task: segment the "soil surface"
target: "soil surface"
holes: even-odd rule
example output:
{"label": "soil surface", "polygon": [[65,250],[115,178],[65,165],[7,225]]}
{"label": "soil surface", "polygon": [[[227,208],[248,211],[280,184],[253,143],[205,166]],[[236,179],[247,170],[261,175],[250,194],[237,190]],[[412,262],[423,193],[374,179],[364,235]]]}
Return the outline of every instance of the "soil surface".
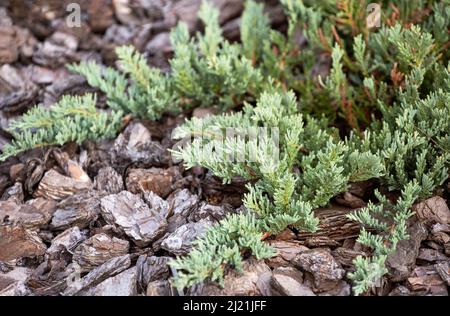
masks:
{"label": "soil surface", "polygon": [[[175,272],[167,264],[171,258],[189,253],[194,240],[227,214],[243,211],[241,199],[245,191],[245,184],[240,178],[225,186],[205,169],[198,167],[188,170],[172,159],[168,151],[175,143],[170,137],[172,130],[189,116],[203,116],[213,111],[206,107],[176,116],[165,116],[158,122],[131,120],[115,139],[99,142],[87,142],[80,146],[68,144],[60,148],[35,149],[0,164],[0,295],[126,295],[320,295],[345,296],[352,295],[352,288],[346,274],[354,270],[353,259],[359,255],[370,255],[370,251],[356,242],[360,227],[345,217],[348,213],[365,206],[376,185],[369,181],[352,185],[347,192],[333,199],[329,207],[314,211],[321,222],[318,233],[308,234],[288,229],[266,240],[278,251],[276,257],[263,261],[247,260],[242,275],[228,270],[224,288],[208,282],[183,291],[175,290],[169,282]],[[186,22],[192,32],[202,29],[196,17],[201,0],[0,0],[0,149],[12,139],[5,130],[11,121],[38,103],[49,107],[64,94],[81,94],[92,91],[83,78],[72,74],[65,68],[66,64],[91,59],[106,65],[115,65],[114,47],[126,44],[135,45],[153,65],[169,72],[168,58],[172,55],[168,32],[180,20]],[[388,258],[389,273],[368,295],[447,295],[450,284],[450,213],[449,206],[450,184],[440,194],[415,205],[416,214],[409,224],[410,239],[399,244],[397,252]],[[240,16],[243,6],[243,0],[213,0],[221,11],[220,21],[227,39],[238,40]],[[285,28],[285,19],[278,1],[266,1],[267,11],[274,26],[281,30]],[[67,24],[67,5],[74,2],[81,4],[81,27],[70,28]],[[104,98],[100,97],[99,107],[104,107]]]}

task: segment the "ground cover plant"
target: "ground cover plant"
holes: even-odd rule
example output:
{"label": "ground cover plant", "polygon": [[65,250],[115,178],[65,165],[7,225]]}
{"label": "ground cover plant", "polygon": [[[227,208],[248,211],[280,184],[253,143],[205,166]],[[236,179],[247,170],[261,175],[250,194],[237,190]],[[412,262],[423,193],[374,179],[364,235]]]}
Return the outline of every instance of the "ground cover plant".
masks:
{"label": "ground cover plant", "polygon": [[275,252],[263,240],[286,229],[314,232],[319,223],[312,210],[328,204],[333,197],[346,191],[349,184],[376,178],[381,188],[398,196],[394,201],[378,189],[368,206],[350,214],[349,218],[362,224],[358,242],[372,249],[372,256],[355,258],[356,271],[347,276],[354,281],[353,291],[358,295],[370,290],[387,273],[385,262],[400,240],[407,239],[407,220],[413,215],[411,205],[430,196],[449,177],[450,147],[450,65],[448,59],[450,7],[448,1],[391,1],[382,4],[382,26],[369,28],[366,19],[368,1],[341,0],[337,1],[281,0],[289,21],[286,33],[271,29],[263,4],[248,0],[241,21],[241,42],[232,44],[223,37],[219,24],[219,13],[208,0],[204,2],[199,13],[205,31],[192,35],[182,22],[170,33],[174,53],[169,74],[150,67],[144,57],[130,45],[116,49],[119,69],[102,67],[93,62],[69,65],[70,70],[86,77],[88,83],[106,95],[108,110],[95,109],[95,96],[65,97],[51,108],[36,107],[8,128],[16,140],[3,151],[1,161],[31,148],[112,137],[124,126],[124,116],[156,120],[166,113],[188,112],[196,107],[215,107],[221,113],[201,119],[193,118],[176,128],[173,138],[190,140],[187,146],[173,149],[172,154],[188,168],[201,165],[227,183],[237,176],[247,182],[243,213],[228,216],[195,241],[193,250],[186,256],[177,258],[170,263],[178,272],[173,281],[178,288],[190,287],[207,279],[221,283],[228,268],[241,270],[244,258],[251,255],[259,259],[270,258]]}

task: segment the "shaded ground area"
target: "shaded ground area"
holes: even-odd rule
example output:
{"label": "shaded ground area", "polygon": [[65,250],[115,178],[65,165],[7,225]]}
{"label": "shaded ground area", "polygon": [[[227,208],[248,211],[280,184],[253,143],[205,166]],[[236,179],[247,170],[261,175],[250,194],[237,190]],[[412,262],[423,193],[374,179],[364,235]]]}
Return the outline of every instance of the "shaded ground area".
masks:
{"label": "shaded ground area", "polygon": [[[184,169],[182,165],[173,161],[168,151],[174,144],[170,137],[172,129],[190,115],[201,117],[212,113],[210,109],[199,108],[190,113],[165,117],[157,122],[131,120],[117,138],[99,143],[87,142],[82,146],[68,144],[62,148],[38,149],[0,164],[0,295],[281,295],[351,295],[351,285],[346,275],[354,269],[352,261],[357,255],[370,255],[369,251],[356,242],[359,226],[346,218],[346,214],[366,205],[376,185],[370,181],[352,185],[347,192],[335,198],[329,208],[316,210],[316,215],[321,219],[320,230],[313,235],[288,229],[267,241],[278,251],[277,256],[264,262],[247,260],[243,275],[231,271],[227,274],[224,289],[207,282],[181,293],[170,286],[169,279],[174,273],[166,263],[172,258],[188,253],[196,237],[229,213],[244,211],[241,200],[246,184],[238,179],[226,186],[203,168]],[[121,1],[107,0],[79,1],[83,12],[81,28],[68,28],[65,22],[65,8],[70,1],[39,1],[12,0],[0,2],[0,147],[11,139],[5,130],[10,121],[38,102],[50,106],[63,94],[80,94],[91,90],[83,78],[69,73],[63,66],[68,63],[91,59],[110,66],[115,61],[114,49],[117,45],[132,44],[145,53],[151,63],[166,70],[171,52],[168,31],[180,20],[187,22],[192,32],[201,28],[196,18],[200,1],[139,0]],[[373,295],[447,295],[450,284],[450,213],[448,202],[450,188],[448,184],[440,195],[415,205],[417,215],[410,220],[409,232],[411,239],[400,243],[398,251],[388,259],[389,275],[381,281]],[[238,39],[239,18],[243,1],[237,0],[227,1],[215,0],[221,11],[221,19],[227,38]],[[273,23],[283,29],[284,16],[276,1],[269,1],[268,11]]]}

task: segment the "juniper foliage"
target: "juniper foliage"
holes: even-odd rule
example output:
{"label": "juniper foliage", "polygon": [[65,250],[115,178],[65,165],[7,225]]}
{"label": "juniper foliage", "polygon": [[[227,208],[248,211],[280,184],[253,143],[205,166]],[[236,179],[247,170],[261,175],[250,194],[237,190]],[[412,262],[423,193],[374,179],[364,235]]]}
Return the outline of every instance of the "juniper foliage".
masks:
{"label": "juniper foliage", "polygon": [[[352,136],[351,141],[353,148],[368,150],[382,159],[387,172],[380,180],[392,191],[402,191],[401,197],[395,205],[389,201],[378,192],[376,194],[379,204],[370,203],[368,207],[348,216],[352,219],[361,223],[363,227],[358,241],[374,249],[373,258],[359,258],[355,261],[356,271],[349,276],[355,283],[354,290],[356,294],[360,294],[377,285],[383,275],[387,272],[384,264],[387,256],[395,251],[398,241],[408,238],[406,220],[412,215],[411,206],[416,200],[426,198],[432,195],[435,189],[442,184],[449,176],[448,167],[450,163],[450,105],[449,71],[442,68],[441,78],[434,78],[430,85],[435,89],[427,95],[421,98],[419,91],[425,83],[423,75],[423,68],[417,68],[406,79],[406,89],[398,91],[400,102],[389,108],[383,107],[383,121],[374,123],[370,129],[365,132],[363,140]],[[366,227],[374,229],[379,235],[366,231]]]}
{"label": "juniper foliage", "polygon": [[[367,207],[360,210],[355,213],[348,216],[351,219],[361,223],[363,227],[357,240],[361,244],[369,247],[374,250],[371,258],[365,258],[358,256],[354,261],[356,271],[348,275],[354,282],[353,290],[356,295],[362,294],[369,289],[380,284],[381,278],[388,272],[385,266],[385,262],[389,254],[394,252],[398,242],[408,238],[407,229],[407,219],[413,215],[411,208],[414,202],[419,196],[421,188],[417,182],[411,180],[405,187],[399,200],[394,204],[378,192],[375,193],[379,201],[379,204],[370,203]],[[370,228],[379,233],[377,234],[367,231],[366,228]]]}
{"label": "juniper foliage", "polygon": [[[348,146],[338,138],[336,130],[327,127],[325,122],[299,113],[297,101],[293,92],[281,93],[263,93],[255,106],[245,105],[243,111],[199,120],[194,118],[176,130],[175,137],[189,139],[195,135],[193,142],[172,152],[175,157],[183,160],[187,168],[197,165],[205,167],[228,182],[234,177],[241,177],[249,181],[243,202],[251,217],[256,221],[260,234],[276,234],[288,227],[314,232],[317,228],[318,220],[313,214],[313,209],[327,204],[332,197],[346,190],[350,179],[360,181],[382,176],[384,169],[381,159],[369,152],[350,152]],[[210,260],[207,264],[201,264],[193,258],[197,254],[195,250],[185,258],[177,260],[176,267],[182,271],[182,277],[177,277],[175,283],[181,287],[192,285],[190,278],[202,281],[195,276],[200,275],[216,278],[221,266],[212,269]],[[202,243],[202,252],[214,253],[220,246],[217,239]],[[209,234],[214,235],[224,230],[220,223],[209,230]],[[239,127],[238,132],[234,134],[227,133],[228,128]],[[258,126],[263,126],[265,130],[261,130]],[[227,235],[233,236],[230,231]]]}
{"label": "juniper foliage", "polygon": [[[157,119],[165,112],[177,111],[177,109],[172,89],[172,84],[168,76],[161,73],[159,69],[149,67],[144,57],[131,46],[123,46],[116,49],[122,71],[116,70],[110,67],[104,68],[94,62],[83,62],[77,65],[71,65],[68,67],[71,71],[85,76],[89,85],[97,88],[107,96],[107,103],[113,110],[120,110],[127,114],[132,114],[140,118]],[[127,75],[131,81],[129,85]]]}
{"label": "juniper foliage", "polygon": [[[435,19],[448,26],[447,9],[420,19],[421,26],[403,26],[412,20],[413,11],[395,18],[377,32],[368,32],[364,25],[351,23],[363,11],[352,1],[338,1],[338,7],[345,12],[337,14],[332,5],[286,0],[284,4],[289,18],[289,28],[286,36],[273,31],[269,39],[256,36],[248,47],[249,54],[264,74],[270,74],[274,82],[270,93],[263,93],[255,108],[245,104],[243,112],[187,122],[178,135],[184,137],[192,133],[203,136],[190,146],[175,153],[189,167],[198,164],[206,167],[226,181],[237,175],[251,181],[243,204],[257,219],[262,232],[276,233],[289,226],[314,231],[317,223],[311,212],[314,208],[324,205],[337,194],[346,190],[347,184],[376,177],[392,191],[401,191],[401,197],[394,204],[377,192],[378,204],[372,203],[348,217],[363,224],[359,242],[375,249],[371,258],[358,257],[355,261],[356,271],[348,276],[355,281],[354,292],[359,295],[375,285],[386,272],[385,260],[396,248],[398,241],[407,238],[406,221],[411,215],[411,206],[417,199],[426,198],[448,177],[449,147],[448,67],[442,48],[449,35],[430,27],[429,21]],[[372,119],[365,108],[378,111],[383,121],[374,123],[362,134],[355,132],[342,142],[323,124],[298,112],[312,112],[307,108],[316,106],[317,102],[337,105],[349,125],[358,128],[361,122],[368,125]],[[243,138],[229,139],[220,134],[220,128],[251,126],[279,127],[280,164],[272,162],[273,147],[263,139],[259,147]],[[332,63],[329,75],[325,78],[311,76],[318,49],[329,53]],[[301,22],[309,26],[302,31],[310,46],[300,56],[292,38]],[[251,148],[259,159],[223,163],[223,157],[246,157],[243,152]],[[281,101],[292,98],[292,92],[283,93],[279,88],[292,88],[300,94],[301,108]],[[199,128],[205,126],[219,130],[220,139],[212,139]],[[189,271],[189,256],[177,261],[186,263],[177,267]],[[247,20],[255,20],[254,14],[261,15],[256,4]],[[251,51],[257,41],[262,49],[257,52]],[[209,156],[200,155],[205,147]],[[389,13],[393,18],[397,14],[395,10]],[[365,228],[374,229],[378,234],[370,232]],[[313,132],[306,137],[308,128]],[[419,9],[423,4],[414,3]],[[176,282],[180,286],[187,283]]]}
{"label": "juniper foliage", "polygon": [[[198,33],[192,38],[185,23],[180,23],[170,33],[175,56],[170,61],[172,68],[170,73],[162,73],[159,69],[149,66],[144,56],[131,46],[123,46],[116,49],[118,60],[118,69],[102,66],[92,61],[83,62],[66,66],[73,72],[85,76],[89,85],[96,88],[107,96],[107,105],[116,113],[130,114],[138,118],[155,120],[160,118],[164,113],[174,113],[197,106],[216,106],[223,110],[241,105],[244,100],[254,100],[265,87],[270,87],[270,78],[263,78],[260,70],[254,66],[251,59],[247,58],[242,45],[230,43],[223,38],[219,23],[219,12],[207,1],[203,1],[199,15],[205,26],[204,33]],[[250,18],[252,10],[262,14],[262,8],[253,2],[249,2],[241,29],[242,34],[247,34],[247,52],[257,47],[256,42],[251,49],[252,36],[250,36],[254,23],[260,23],[256,17],[261,18],[259,14]],[[57,144],[53,141],[40,143],[29,139],[32,133],[21,135],[17,131],[13,136],[19,137],[16,143],[21,143],[23,148],[30,148],[34,145]],[[3,153],[3,159],[20,152],[8,146]],[[29,113],[30,118],[41,111],[40,109]],[[84,138],[83,132],[77,137]],[[96,140],[97,135],[93,133],[92,137]],[[39,123],[34,128],[40,128]],[[34,127],[29,125],[30,131]],[[28,142],[26,147],[24,142]]]}
{"label": "juniper foliage", "polygon": [[[252,40],[250,27],[259,20],[244,21],[242,28],[242,34],[246,34],[247,42],[246,49],[242,49],[241,45],[231,43],[224,39],[219,24],[219,12],[208,1],[204,1],[199,12],[199,17],[204,25],[204,33],[198,32],[195,37],[191,37],[187,25],[181,22],[171,31],[171,41],[174,51],[174,57],[170,60],[171,72],[163,75],[158,68],[149,67],[143,55],[130,46],[118,47],[116,51],[121,70],[116,70],[110,67],[104,69],[94,62],[83,62],[77,65],[70,65],[69,69],[86,77],[89,84],[105,93],[108,99],[108,105],[114,109],[121,109],[126,113],[132,114],[140,118],[157,119],[163,114],[197,106],[209,106],[213,105],[223,110],[234,107],[240,104],[247,98],[253,99],[262,89],[264,80],[259,69],[255,68],[244,52],[252,49],[249,44]],[[248,8],[254,7],[253,2]]]}
{"label": "juniper foliage", "polygon": [[53,145],[62,145],[69,142],[75,142],[79,144],[88,139],[94,139],[111,138],[116,134],[122,123],[122,114],[120,111],[108,113],[100,111],[96,109],[96,99],[95,95],[89,94],[82,96],[63,96],[61,100],[49,109],[44,107],[36,107],[30,110],[19,119],[13,122],[7,130],[13,135],[14,140],[3,148],[3,152],[0,157],[0,161],[24,151],[35,148]]}
{"label": "juniper foliage", "polygon": [[[388,1],[381,3],[382,26],[380,30],[369,29],[366,23],[366,9],[370,1],[339,0],[335,2],[300,0],[282,0],[287,15],[289,25],[287,35],[278,34],[270,39],[260,39],[268,47],[273,48],[263,58],[269,72],[276,82],[281,81],[282,85],[292,89],[298,93],[305,112],[325,114],[332,120],[336,119],[336,113],[353,128],[363,128],[369,124],[376,107],[378,98],[389,104],[395,102],[396,89],[404,83],[403,78],[420,65],[433,68],[434,63],[448,61],[449,53],[446,48],[450,39],[447,29],[450,25],[449,2],[397,1]],[[332,66],[329,74],[323,70],[330,56]],[[300,33],[306,41],[306,45],[296,46]],[[430,68],[428,76],[437,75],[436,71]]]}
{"label": "juniper foliage", "polygon": [[[356,271],[348,275],[354,282],[354,293],[360,294],[377,285],[386,272],[385,262],[400,240],[407,238],[407,220],[411,215],[412,204],[431,195],[449,177],[450,147],[450,88],[449,41],[450,1],[381,1],[382,28],[369,29],[365,19],[368,1],[352,0],[324,1],[300,0],[281,0],[289,21],[286,33],[271,29],[263,4],[247,0],[241,20],[241,43],[231,43],[224,38],[219,23],[219,12],[205,0],[198,15],[205,30],[192,36],[182,22],[170,33],[175,56],[170,60],[171,72],[165,73],[149,66],[142,54],[129,46],[117,48],[118,69],[102,67],[92,62],[70,65],[69,69],[86,77],[89,84],[103,92],[112,111],[108,113],[95,109],[95,96],[64,97],[50,109],[39,107],[32,109],[8,129],[16,140],[4,148],[0,160],[32,148],[113,136],[121,124],[121,116],[130,114],[142,119],[157,119],[167,112],[177,112],[199,106],[214,106],[224,111],[234,108],[240,111],[199,119],[193,118],[176,129],[176,138],[188,140],[188,144],[172,153],[188,167],[202,165],[227,182],[238,176],[248,181],[244,200],[245,212],[227,217],[195,242],[193,252],[170,263],[178,272],[173,284],[181,288],[209,279],[221,282],[228,267],[242,268],[242,254],[252,253],[258,260],[275,254],[262,239],[289,227],[314,232],[319,224],[312,210],[327,204],[339,193],[346,191],[349,183],[376,178],[380,185],[400,196],[394,204],[378,191],[367,207],[350,214],[349,218],[360,223],[362,228],[358,241],[374,250],[372,256],[355,258]],[[333,126],[344,123],[341,134],[352,130],[348,137],[342,138]]]}
{"label": "juniper foliage", "polygon": [[194,285],[208,278],[223,285],[223,277],[226,267],[231,265],[238,271],[242,271],[242,262],[241,251],[250,251],[258,259],[268,258],[274,255],[274,251],[266,244],[261,241],[262,234],[254,217],[248,214],[233,214],[220,222],[221,223],[208,231],[201,239],[197,239],[194,243],[194,249],[190,252],[189,257],[183,259],[179,258],[171,262],[171,266],[178,270],[177,278],[174,283],[175,287],[181,288]]}
{"label": "juniper foliage", "polygon": [[[174,48],[174,57],[170,62],[172,71],[171,76],[178,99],[184,107],[190,107],[202,105],[216,106],[223,110],[235,107],[247,98],[253,98],[261,89],[263,78],[259,69],[254,67],[251,60],[247,58],[239,44],[232,44],[223,38],[221,29],[219,25],[219,12],[208,1],[204,1],[199,12],[199,16],[205,27],[203,34],[197,33],[196,38],[191,38],[186,24],[180,22],[171,34],[172,44]],[[243,34],[249,34],[251,21],[245,20],[241,28]],[[247,44],[247,51],[251,49]]]}

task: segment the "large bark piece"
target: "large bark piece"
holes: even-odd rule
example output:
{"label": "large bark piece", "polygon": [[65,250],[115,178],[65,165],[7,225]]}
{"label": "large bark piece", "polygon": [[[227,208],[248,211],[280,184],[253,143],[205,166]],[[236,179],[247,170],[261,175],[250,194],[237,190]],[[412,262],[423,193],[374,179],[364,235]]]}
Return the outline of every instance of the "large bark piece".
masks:
{"label": "large bark piece", "polygon": [[63,230],[73,226],[77,226],[81,229],[86,227],[96,220],[100,212],[100,199],[104,194],[91,190],[76,194],[65,199],[58,204],[50,225],[51,229],[58,230]]}
{"label": "large bark piece", "polygon": [[205,233],[206,229],[212,225],[211,221],[206,220],[202,220],[195,223],[189,223],[179,227],[173,232],[164,237],[164,239],[161,244],[161,248],[162,248],[175,255],[178,256],[187,254],[192,248],[192,245],[194,241]]}
{"label": "large bark piece", "polygon": [[415,224],[408,228],[409,239],[400,241],[397,245],[396,251],[388,256],[386,262],[389,272],[389,276],[391,280],[397,282],[405,280],[413,270],[415,266],[416,259],[419,253],[420,244],[427,236],[427,230],[421,222],[416,222]]}
{"label": "large bark piece", "polygon": [[135,244],[142,247],[147,245],[163,234],[167,226],[166,219],[158,213],[150,209],[139,196],[133,194],[127,191],[120,192],[121,193],[104,197],[101,201],[101,211],[104,219],[111,225],[116,226],[132,239]]}
{"label": "large bark piece", "polygon": [[116,257],[111,259],[102,265],[94,269],[81,279],[77,279],[67,287],[63,294],[65,296],[81,295],[87,292],[90,288],[99,284],[104,281],[110,277],[115,275],[125,270],[130,267],[131,263],[130,255],[124,255],[126,256]]}
{"label": "large bark piece", "polygon": [[21,226],[16,226],[7,225],[3,226],[0,226],[0,261],[9,261],[29,257],[36,257],[44,254],[47,248],[35,232],[30,231]]}
{"label": "large bark piece", "polygon": [[272,285],[275,291],[284,296],[315,296],[311,289],[306,286],[302,284],[297,280],[287,275],[278,273],[274,273],[272,279]]}
{"label": "large bark piece", "polygon": [[171,258],[169,257],[163,257],[151,256],[141,255],[136,263],[137,269],[138,279],[138,283],[142,289],[147,288],[148,284],[155,281],[163,279],[167,279],[169,276],[169,268],[168,263]]}
{"label": "large bark piece", "polygon": [[125,167],[131,163],[158,164],[163,162],[168,154],[165,150],[159,143],[152,141],[150,133],[147,128],[140,123],[133,123],[128,125],[126,129],[116,139],[113,146],[111,154],[112,154],[112,160],[117,170],[120,172],[124,171]]}
{"label": "large bark piece", "polygon": [[107,279],[98,285],[81,294],[81,295],[86,296],[135,296],[137,293],[137,278],[136,267],[133,267],[117,275]]}
{"label": "large bark piece", "polygon": [[407,279],[407,286],[413,291],[421,291],[425,295],[427,294],[443,296],[448,296],[448,292],[446,282],[444,281],[436,270],[434,266],[426,266],[422,267],[416,267],[411,275]]}
{"label": "large bark piece", "polygon": [[[23,76],[17,68],[9,64],[6,64],[0,67],[0,110],[7,114],[13,114],[20,113],[33,105],[38,94],[39,89],[30,79]],[[5,128],[8,126],[3,126],[1,127]]]}
{"label": "large bark piece", "polygon": [[78,244],[87,239],[86,231],[82,231],[76,226],[68,229],[56,236],[52,241],[50,246],[47,250],[47,254],[51,255],[56,254],[62,251],[67,251],[73,254],[73,250],[77,247]]}
{"label": "large bark piece", "polygon": [[153,168],[149,169],[131,169],[128,174],[126,181],[126,185],[128,190],[133,193],[137,194],[145,192],[152,192],[163,198],[165,198],[172,192],[175,181],[180,179],[181,175],[178,167],[173,167],[168,169]]}
{"label": "large bark piece", "polygon": [[89,271],[98,266],[115,257],[126,255],[129,249],[129,242],[114,237],[112,238],[105,234],[96,234],[79,245],[75,250],[73,260],[78,263],[83,271]]}
{"label": "large bark piece", "polygon": [[330,253],[329,249],[323,248],[314,249],[302,252],[295,257],[292,262],[295,266],[304,270],[312,274],[313,280],[314,290],[320,292],[328,291],[335,287],[344,276],[346,272]]}
{"label": "large bark piece", "polygon": [[179,227],[187,223],[187,219],[192,211],[196,208],[200,200],[199,196],[190,193],[188,189],[184,189],[179,191],[175,192],[168,198],[169,208],[168,228],[168,232],[173,232]]}
{"label": "large bark piece", "polygon": [[416,212],[418,219],[429,220],[442,224],[450,224],[450,210],[445,200],[438,196],[436,196],[414,205],[413,210]]}
{"label": "large bark piece", "polygon": [[151,191],[150,192],[146,192],[142,195],[144,200],[150,208],[151,210],[159,214],[164,218],[167,218],[169,214],[169,205],[167,201],[163,199],[159,196]]}
{"label": "large bark piece", "polygon": [[50,200],[46,200],[42,198],[37,198],[39,199],[29,200],[25,205],[18,205],[12,201],[0,201],[0,221],[4,223],[18,223],[29,229],[35,230],[46,226],[49,222],[56,208],[56,203]]}
{"label": "large bark piece", "polygon": [[307,240],[311,238],[324,237],[336,241],[342,241],[349,238],[354,238],[359,235],[360,225],[357,223],[347,218],[347,215],[355,210],[342,207],[332,207],[330,208],[321,208],[314,211],[315,216],[320,220],[317,232],[313,233],[305,232],[301,232],[297,235],[299,240]]}
{"label": "large bark piece", "polygon": [[90,189],[92,186],[92,182],[87,179],[76,179],[62,175],[54,170],[49,170],[44,176],[39,185],[37,190],[34,195],[37,197],[45,197],[43,198],[59,201],[76,193]]}
{"label": "large bark piece", "polygon": [[266,263],[271,267],[275,268],[280,267],[286,267],[291,266],[291,262],[295,257],[295,256],[302,252],[309,250],[308,248],[302,245],[297,241],[282,241],[274,240],[269,242],[270,246],[274,248],[277,254],[274,258],[266,259]]}

